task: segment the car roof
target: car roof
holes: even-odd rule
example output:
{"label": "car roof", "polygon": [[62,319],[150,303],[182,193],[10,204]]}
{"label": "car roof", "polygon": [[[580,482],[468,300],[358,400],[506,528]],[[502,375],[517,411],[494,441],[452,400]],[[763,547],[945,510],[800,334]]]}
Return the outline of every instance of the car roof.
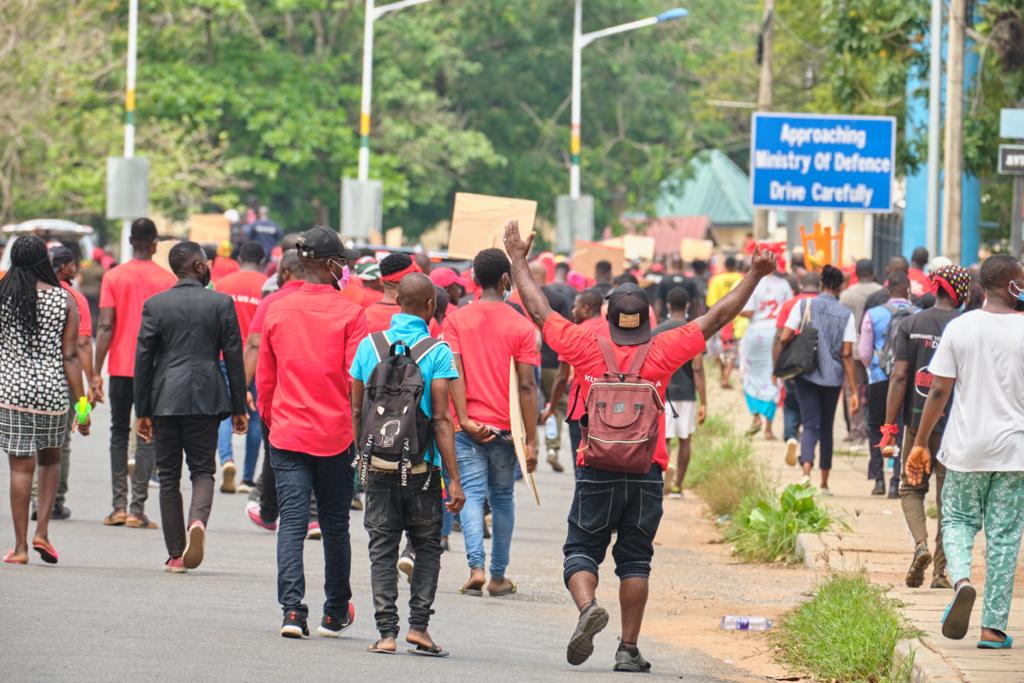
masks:
{"label": "car roof", "polygon": [[90,226],[82,225],[66,220],[60,219],[42,218],[29,220],[16,224],[10,224],[0,227],[0,232],[7,234],[28,233],[42,231],[70,236],[75,235],[90,235],[94,233],[94,229]]}

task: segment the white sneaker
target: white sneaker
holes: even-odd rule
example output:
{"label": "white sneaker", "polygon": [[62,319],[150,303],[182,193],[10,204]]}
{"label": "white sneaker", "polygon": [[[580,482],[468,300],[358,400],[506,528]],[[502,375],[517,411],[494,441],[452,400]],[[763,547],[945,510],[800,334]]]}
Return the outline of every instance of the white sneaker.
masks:
{"label": "white sneaker", "polygon": [[398,559],[397,567],[406,577],[408,582],[411,583],[414,569],[414,556],[404,554]]}
{"label": "white sneaker", "polygon": [[797,452],[799,444],[795,438],[791,438],[786,441],[786,452],[785,461],[788,466],[795,466],[797,463]]}
{"label": "white sneaker", "polygon": [[251,486],[243,481],[243,482],[239,483],[236,489],[236,493],[248,493],[252,491]]}
{"label": "white sneaker", "polygon": [[805,475],[801,478],[800,482],[801,486],[810,486],[811,484],[811,479],[809,475]]}
{"label": "white sneaker", "polygon": [[234,494],[236,491],[235,479],[236,467],[233,461],[229,460],[222,465],[222,483],[220,489],[221,493],[227,493]]}

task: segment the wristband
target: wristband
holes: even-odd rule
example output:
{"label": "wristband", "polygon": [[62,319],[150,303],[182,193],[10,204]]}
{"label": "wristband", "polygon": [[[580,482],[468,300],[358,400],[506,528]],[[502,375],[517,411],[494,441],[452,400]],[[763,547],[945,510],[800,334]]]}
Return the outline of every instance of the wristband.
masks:
{"label": "wristband", "polygon": [[75,406],[75,410],[77,415],[78,424],[83,424],[88,421],[92,409],[91,405],[86,397],[82,396],[78,400]]}
{"label": "wristband", "polygon": [[899,427],[894,424],[883,424],[880,428],[881,434],[891,436],[897,436],[899,432]]}

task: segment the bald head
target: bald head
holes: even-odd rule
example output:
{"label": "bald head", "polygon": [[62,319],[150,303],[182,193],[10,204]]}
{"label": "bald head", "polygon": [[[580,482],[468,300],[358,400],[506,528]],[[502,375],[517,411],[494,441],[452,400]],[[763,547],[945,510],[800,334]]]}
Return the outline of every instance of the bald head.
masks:
{"label": "bald head", "polygon": [[543,263],[538,260],[535,260],[529,264],[530,274],[534,281],[539,287],[543,287],[546,283],[547,277],[547,271]]}
{"label": "bald head", "polygon": [[419,317],[428,323],[434,313],[436,301],[436,294],[433,282],[425,275],[421,273],[412,273],[403,277],[398,286],[397,301],[401,308],[402,313]]}

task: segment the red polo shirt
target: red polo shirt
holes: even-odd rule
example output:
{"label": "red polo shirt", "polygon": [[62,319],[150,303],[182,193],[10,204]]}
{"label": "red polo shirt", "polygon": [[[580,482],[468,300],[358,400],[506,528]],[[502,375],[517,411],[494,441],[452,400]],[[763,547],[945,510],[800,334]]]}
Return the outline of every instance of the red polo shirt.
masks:
{"label": "red polo shirt", "polygon": [[365,311],[369,333],[389,330],[391,323],[391,319],[394,314],[402,312],[400,306],[396,303],[390,303],[383,301],[378,301],[367,306]]}
{"label": "red polo shirt", "polygon": [[[586,398],[592,383],[602,378],[607,370],[605,362],[597,341],[597,332],[580,325],[575,325],[558,315],[548,315],[543,328],[543,336],[548,345],[573,367],[578,379],[582,396]],[[695,322],[653,336],[648,355],[640,371],[641,378],[653,383],[664,401],[666,387],[673,373],[688,361],[704,351],[706,343],[703,334]],[[664,471],[668,468],[669,459],[665,443],[664,420],[660,420],[660,435],[653,461]],[[620,367],[628,366],[636,352],[638,346],[620,346],[613,343],[613,350]],[[582,465],[581,455],[577,452],[577,464]]]}
{"label": "red polo shirt", "polygon": [[143,304],[150,297],[171,288],[178,281],[172,274],[151,260],[132,259],[106,272],[102,278],[99,308],[115,308],[114,327],[108,353],[107,365],[110,376],[134,377],[134,370],[137,338],[140,329]]}
{"label": "red polo shirt", "polygon": [[303,286],[304,280],[291,280],[283,286],[262,299],[253,316],[249,328],[249,333],[262,334],[263,325],[268,308],[271,303],[296,292]]}
{"label": "red polo shirt", "polygon": [[344,452],[353,442],[353,436],[349,372],[359,343],[367,334],[366,318],[361,308],[340,295],[333,286],[304,283],[300,289],[272,303],[263,322],[256,380],[260,415],[270,428],[270,442],[275,448],[318,456],[333,456]]}
{"label": "red polo shirt", "polygon": [[261,271],[252,271],[242,270],[226,276],[217,283],[215,290],[230,296],[234,304],[243,342],[248,336],[252,321],[262,300],[261,295],[263,286],[266,281],[266,277]]}
{"label": "red polo shirt", "polygon": [[84,295],[75,289],[69,286],[67,282],[61,281],[61,286],[70,293],[75,302],[79,317],[79,328],[78,333],[79,337],[92,337],[92,332],[91,313],[88,302]]}

